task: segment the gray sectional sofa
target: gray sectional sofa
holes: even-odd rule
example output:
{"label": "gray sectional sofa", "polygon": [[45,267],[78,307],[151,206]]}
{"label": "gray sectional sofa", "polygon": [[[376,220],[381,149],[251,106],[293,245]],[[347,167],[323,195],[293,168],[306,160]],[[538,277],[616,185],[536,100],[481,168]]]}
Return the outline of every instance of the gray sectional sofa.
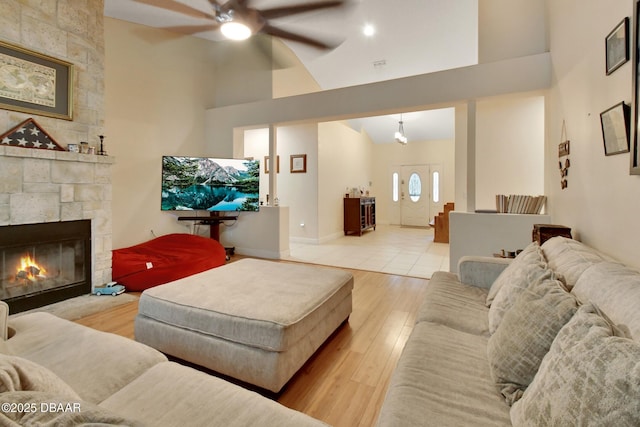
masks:
{"label": "gray sectional sofa", "polygon": [[[394,372],[378,420],[377,426],[453,426],[640,425],[640,274],[577,241],[556,237],[541,246],[532,243],[512,262],[494,258],[466,257],[460,261],[459,275],[439,271],[431,279],[415,325]],[[6,322],[7,307],[0,301],[0,425],[76,425],[89,422],[120,425],[187,426],[317,426],[326,424],[223,380],[166,360],[163,354],[143,344],[111,334],[104,333],[43,313],[26,314]]]}
{"label": "gray sectional sofa", "polygon": [[9,320],[8,329],[6,323],[7,305],[0,301],[0,323],[7,336],[5,340],[0,339],[0,426],[66,426],[94,423],[103,425],[151,426],[321,426],[325,424],[245,389],[191,368],[168,361],[163,354],[145,345],[116,335],[100,332],[56,317],[47,313],[26,314]]}
{"label": "gray sectional sofa", "polygon": [[608,425],[625,426],[640,425],[640,273],[575,240],[555,236],[540,247],[534,242],[512,262],[494,258],[466,257],[460,260],[459,275],[441,271],[433,275],[414,327],[392,377],[378,420],[378,426],[487,426]]}

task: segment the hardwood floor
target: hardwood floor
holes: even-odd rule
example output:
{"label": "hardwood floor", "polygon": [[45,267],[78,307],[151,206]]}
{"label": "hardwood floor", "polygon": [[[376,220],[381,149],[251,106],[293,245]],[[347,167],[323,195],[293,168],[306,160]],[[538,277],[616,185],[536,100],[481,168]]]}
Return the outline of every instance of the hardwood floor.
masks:
{"label": "hardwood floor", "polygon": [[[374,425],[392,373],[406,341],[413,327],[416,314],[429,280],[357,270],[349,270],[354,276],[353,311],[348,322],[340,327],[288,383],[277,399],[283,405],[301,411],[336,427],[370,426]],[[137,312],[137,301],[77,320],[81,324],[100,330],[114,333],[133,339],[133,320]]]}

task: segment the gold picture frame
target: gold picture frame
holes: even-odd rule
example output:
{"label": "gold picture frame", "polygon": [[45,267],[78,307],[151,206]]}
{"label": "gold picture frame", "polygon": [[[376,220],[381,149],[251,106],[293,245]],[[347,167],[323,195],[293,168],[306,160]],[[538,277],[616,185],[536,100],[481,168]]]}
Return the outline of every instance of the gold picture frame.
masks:
{"label": "gold picture frame", "polygon": [[290,156],[290,173],[307,173],[307,154],[296,154]]}
{"label": "gold picture frame", "polygon": [[74,68],[72,63],[65,61],[15,45],[0,41],[0,108],[27,113],[69,120],[73,119],[73,102]]}
{"label": "gold picture frame", "polygon": [[[267,174],[269,173],[269,156],[265,156],[264,159],[264,173]],[[279,155],[277,155],[276,158],[276,173],[278,173],[280,172],[279,161]]]}

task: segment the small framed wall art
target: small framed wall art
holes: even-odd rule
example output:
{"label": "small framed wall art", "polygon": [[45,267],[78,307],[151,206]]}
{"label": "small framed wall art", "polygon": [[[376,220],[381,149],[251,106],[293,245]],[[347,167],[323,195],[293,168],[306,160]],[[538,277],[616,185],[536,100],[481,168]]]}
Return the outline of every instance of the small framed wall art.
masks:
{"label": "small framed wall art", "polygon": [[307,173],[307,154],[296,154],[290,156],[290,173]]}
{"label": "small framed wall art", "polygon": [[629,18],[625,17],[607,36],[605,41],[606,49],[606,74],[609,75],[629,60],[629,39],[628,35],[629,29]]}
{"label": "small framed wall art", "polygon": [[602,132],[603,136],[604,148],[605,155],[609,156],[611,155],[629,152],[629,131],[630,109],[624,102],[620,102],[600,114]]}
{"label": "small framed wall art", "polygon": [[73,92],[73,64],[11,44],[0,41],[0,108],[27,113],[35,114],[68,120],[72,120]]}
{"label": "small framed wall art", "polygon": [[[264,173],[267,174],[269,173],[269,156],[265,156],[264,159]],[[280,172],[279,161],[279,155],[277,155],[276,158],[276,173],[278,173]]]}

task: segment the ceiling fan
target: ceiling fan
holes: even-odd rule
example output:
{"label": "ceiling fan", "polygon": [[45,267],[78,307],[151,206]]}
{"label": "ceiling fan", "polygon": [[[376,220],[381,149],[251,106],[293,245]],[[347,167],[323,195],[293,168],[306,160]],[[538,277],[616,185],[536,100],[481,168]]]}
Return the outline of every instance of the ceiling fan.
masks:
{"label": "ceiling fan", "polygon": [[334,44],[282,29],[271,24],[269,20],[300,14],[317,10],[334,8],[346,5],[346,0],[308,2],[259,10],[251,6],[251,0],[229,0],[223,3],[215,0],[208,0],[212,7],[211,13],[202,11],[175,0],[135,0],[134,1],[150,5],[196,18],[205,19],[212,21],[206,24],[175,27],[169,28],[175,31],[190,34],[219,29],[226,38],[234,40],[243,40],[260,33],[308,45],[319,49],[328,50],[336,47]]}

